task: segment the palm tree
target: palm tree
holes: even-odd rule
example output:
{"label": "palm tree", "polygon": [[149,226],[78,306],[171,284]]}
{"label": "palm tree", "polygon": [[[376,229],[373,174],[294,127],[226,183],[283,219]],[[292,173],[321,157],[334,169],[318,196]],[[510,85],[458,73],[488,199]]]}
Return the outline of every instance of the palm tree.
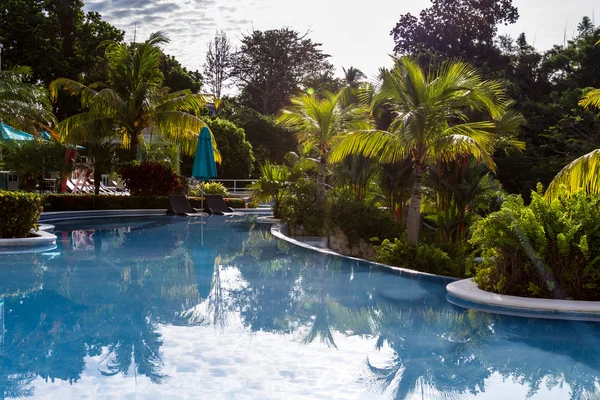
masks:
{"label": "palm tree", "polygon": [[[563,168],[555,177],[546,190],[545,197],[550,200],[555,199],[558,195],[560,186],[564,185],[569,195],[574,193],[581,189],[585,189],[587,193],[594,194],[600,194],[600,183],[598,179],[600,172],[600,149],[597,149],[576,159]],[[594,89],[589,92],[580,100],[579,105],[586,108],[593,107],[600,108],[600,89]],[[596,44],[600,44],[600,40]]]}
{"label": "palm tree", "polygon": [[351,154],[362,154],[368,157],[378,157],[381,163],[400,162],[407,159],[411,160],[415,174],[413,189],[407,219],[408,238],[413,244],[418,241],[420,225],[421,191],[423,172],[427,167],[441,161],[451,161],[460,156],[471,155],[494,171],[495,164],[492,158],[495,143],[493,132],[495,125],[493,120],[469,122],[469,113],[486,113],[497,119],[505,112],[506,100],[500,82],[484,80],[474,67],[462,62],[446,62],[438,70],[428,73],[424,72],[415,61],[407,57],[395,59],[395,67],[391,70],[381,70],[381,88],[372,100],[372,108],[379,109],[386,105],[392,111],[394,118],[387,130],[375,130],[359,132],[347,136],[336,149],[332,157],[332,161],[338,161]]}
{"label": "palm tree", "polygon": [[139,136],[145,130],[155,129],[167,140],[177,143],[185,153],[192,153],[196,147],[198,134],[205,123],[197,117],[205,103],[203,97],[186,90],[170,93],[163,85],[164,78],[159,68],[161,57],[160,45],[168,43],[168,39],[162,32],[152,33],[148,40],[140,44],[128,44],[112,43],[106,46],[105,55],[107,63],[108,83],[96,83],[89,86],[66,78],[60,78],[50,83],[51,95],[55,100],[61,89],[71,95],[80,97],[82,105],[87,111],[70,117],[61,122],[58,127],[60,132],[67,142],[73,143],[90,141],[92,137],[104,136],[113,137],[120,136],[123,142],[128,145],[132,159],[137,158]]}
{"label": "palm tree", "polygon": [[298,139],[301,144],[312,144],[319,150],[319,168],[317,176],[317,189],[316,204],[317,208],[322,209],[325,203],[325,188],[326,168],[328,164],[329,152],[335,141],[343,133],[366,129],[370,128],[370,122],[367,114],[364,109],[355,104],[344,105],[341,100],[343,92],[333,93],[325,91],[321,97],[312,96],[307,94],[291,98],[291,107],[283,110],[277,120],[279,124],[296,130]]}
{"label": "palm tree", "polygon": [[32,75],[31,68],[23,66],[17,66],[6,70],[0,71],[0,121],[26,131],[37,130],[54,122],[55,118],[51,111],[50,102],[47,93],[42,87],[26,82],[26,79]]}
{"label": "palm tree", "polygon": [[360,70],[351,66],[347,69],[343,67],[344,77],[345,82],[348,87],[358,88],[359,84],[366,78],[366,75]]}

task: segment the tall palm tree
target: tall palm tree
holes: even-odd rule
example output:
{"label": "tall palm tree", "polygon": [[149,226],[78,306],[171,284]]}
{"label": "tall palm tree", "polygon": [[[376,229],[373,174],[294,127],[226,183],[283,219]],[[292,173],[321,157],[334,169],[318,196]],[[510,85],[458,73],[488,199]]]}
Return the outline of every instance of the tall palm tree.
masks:
{"label": "tall palm tree", "polygon": [[412,59],[404,57],[395,59],[394,69],[381,71],[382,79],[380,91],[373,98],[372,105],[373,109],[381,109],[382,105],[390,109],[395,117],[387,130],[375,130],[359,132],[347,136],[336,149],[332,157],[332,161],[338,161],[351,154],[362,154],[368,157],[378,157],[381,163],[392,163],[411,159],[415,173],[415,177],[407,219],[408,238],[413,244],[418,241],[420,225],[421,191],[423,173],[426,167],[441,161],[451,161],[460,156],[471,155],[494,171],[495,164],[492,158],[495,143],[493,132],[495,125],[493,119],[475,122],[469,122],[469,113],[485,113],[496,119],[504,113],[506,101],[500,82],[484,80],[474,67],[462,62],[447,62],[438,69],[427,73]]}
{"label": "tall palm tree", "polygon": [[371,126],[366,110],[355,104],[344,104],[341,100],[343,92],[333,93],[325,91],[321,97],[305,94],[291,98],[291,107],[283,110],[277,121],[281,125],[288,127],[297,131],[297,136],[300,143],[313,145],[319,150],[319,168],[317,176],[317,193],[316,204],[317,208],[322,209],[325,203],[325,186],[326,170],[329,159],[329,153],[336,140],[343,133],[367,129]]}
{"label": "tall palm tree", "polygon": [[96,83],[88,86],[67,78],[60,78],[50,83],[51,95],[55,100],[61,90],[71,95],[80,97],[82,105],[87,111],[70,117],[61,122],[58,127],[60,132],[67,142],[73,143],[91,141],[93,137],[103,136],[114,137],[120,136],[124,143],[128,145],[132,160],[137,157],[139,137],[144,130],[155,129],[167,140],[178,144],[185,153],[193,153],[196,146],[198,134],[205,123],[197,117],[205,103],[203,97],[186,90],[170,93],[163,85],[164,78],[159,68],[161,57],[160,45],[168,43],[168,38],[161,32],[151,34],[148,40],[140,44],[109,43],[105,50],[108,78],[107,83]]}
{"label": "tall palm tree", "polygon": [[54,122],[55,118],[51,110],[50,103],[47,92],[40,86],[26,82],[26,79],[32,75],[31,68],[23,66],[17,66],[6,70],[0,71],[0,121],[26,131],[37,130]]}
{"label": "tall palm tree", "polygon": [[360,82],[366,78],[366,75],[360,70],[352,66],[347,69],[342,67],[344,74],[344,78],[346,85],[354,88],[358,88]]}

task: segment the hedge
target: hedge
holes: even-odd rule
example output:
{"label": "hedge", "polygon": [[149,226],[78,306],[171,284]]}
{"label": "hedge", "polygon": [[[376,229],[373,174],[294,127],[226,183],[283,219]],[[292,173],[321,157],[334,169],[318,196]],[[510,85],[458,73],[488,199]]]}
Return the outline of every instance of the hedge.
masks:
{"label": "hedge", "polygon": [[35,228],[38,220],[42,212],[42,204],[43,200],[42,196],[36,194],[16,191],[6,191],[0,190],[0,238],[20,238],[27,237],[31,229]]}
{"label": "hedge", "polygon": [[[128,196],[96,195],[50,194],[45,196],[44,201],[44,212],[71,211],[102,210],[121,209],[166,209],[170,207],[168,197],[158,196]],[[247,208],[243,199],[226,199],[224,200],[231,208]],[[201,208],[201,197],[188,197],[189,204],[195,208]]]}

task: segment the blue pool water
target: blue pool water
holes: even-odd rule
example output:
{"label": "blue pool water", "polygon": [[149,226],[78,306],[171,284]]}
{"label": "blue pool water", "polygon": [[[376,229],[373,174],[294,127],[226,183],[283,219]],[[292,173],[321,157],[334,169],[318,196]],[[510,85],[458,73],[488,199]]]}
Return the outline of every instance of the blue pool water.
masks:
{"label": "blue pool water", "polygon": [[0,255],[0,398],[84,399],[437,399],[578,399],[590,394],[600,395],[600,323],[521,318],[468,311],[447,302],[444,279],[407,277],[351,260],[318,254],[275,239],[249,218],[212,217],[207,220],[157,217],[149,219],[110,219],[70,222],[57,225],[58,249],[35,254]]}

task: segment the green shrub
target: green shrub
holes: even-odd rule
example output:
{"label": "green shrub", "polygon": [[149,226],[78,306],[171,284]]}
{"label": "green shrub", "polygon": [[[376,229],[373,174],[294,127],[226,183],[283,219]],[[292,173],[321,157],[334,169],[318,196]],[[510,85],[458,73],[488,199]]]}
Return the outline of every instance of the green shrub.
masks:
{"label": "green shrub", "polygon": [[215,138],[220,153],[222,157],[222,162],[217,165],[217,172],[219,177],[224,179],[243,178],[249,178],[254,168],[255,159],[252,146],[247,140],[244,130],[227,120],[218,118],[212,119],[205,119]]}
{"label": "green shrub", "polygon": [[530,206],[525,206],[521,196],[510,196],[503,204],[500,211],[493,213],[476,223],[471,242],[481,253],[485,261],[477,268],[476,281],[482,289],[504,294],[535,297],[589,300],[600,300],[600,198],[579,192],[569,198],[563,189],[556,200],[549,202],[542,198],[540,186],[537,193],[532,193]]}
{"label": "green shrub", "polygon": [[[48,212],[63,211],[109,210],[130,209],[166,209],[170,207],[168,197],[162,196],[128,196],[88,195],[58,194],[49,194],[44,197],[44,211]],[[231,208],[245,208],[245,202],[240,199],[227,199],[226,197],[225,201]],[[202,197],[188,197],[188,201],[192,207],[200,209],[202,204]]]}
{"label": "green shrub", "polygon": [[389,238],[399,237],[402,233],[404,229],[401,224],[396,222],[392,216],[386,211],[378,207],[375,203],[362,200],[357,200],[341,192],[333,201],[331,215],[331,220],[332,226],[337,227],[345,234],[348,239],[349,245],[356,244],[361,238],[366,241],[376,238],[379,241]]}
{"label": "green shrub", "polygon": [[257,208],[255,207],[250,207],[250,205],[247,205],[245,201],[243,199],[233,198],[225,198],[224,200],[226,204],[230,207],[235,208]]}
{"label": "green shrub", "polygon": [[412,245],[408,240],[406,234],[403,234],[401,238],[396,238],[393,242],[387,239],[383,241],[381,245],[377,247],[377,261],[386,264],[412,270],[440,275],[463,277],[465,273],[465,259],[461,257],[453,259],[442,249],[426,244]]}
{"label": "green shrub", "polygon": [[312,180],[302,178],[290,185],[289,194],[282,199],[280,208],[282,221],[287,222],[292,232],[298,227],[302,226],[306,235],[319,236],[323,235],[324,215],[323,211],[315,209],[316,197],[316,183]]}
{"label": "green shrub", "polygon": [[2,215],[0,219],[0,238],[20,238],[27,237],[31,229],[36,227],[37,222],[43,210],[42,203],[42,196],[36,194],[14,191],[6,191],[0,190],[0,208]]}
{"label": "green shrub", "polygon": [[218,182],[202,182],[197,185],[190,187],[189,192],[191,196],[198,197],[202,197],[202,190],[207,194],[218,194],[224,197],[228,197],[229,194],[226,188],[222,183]]}

